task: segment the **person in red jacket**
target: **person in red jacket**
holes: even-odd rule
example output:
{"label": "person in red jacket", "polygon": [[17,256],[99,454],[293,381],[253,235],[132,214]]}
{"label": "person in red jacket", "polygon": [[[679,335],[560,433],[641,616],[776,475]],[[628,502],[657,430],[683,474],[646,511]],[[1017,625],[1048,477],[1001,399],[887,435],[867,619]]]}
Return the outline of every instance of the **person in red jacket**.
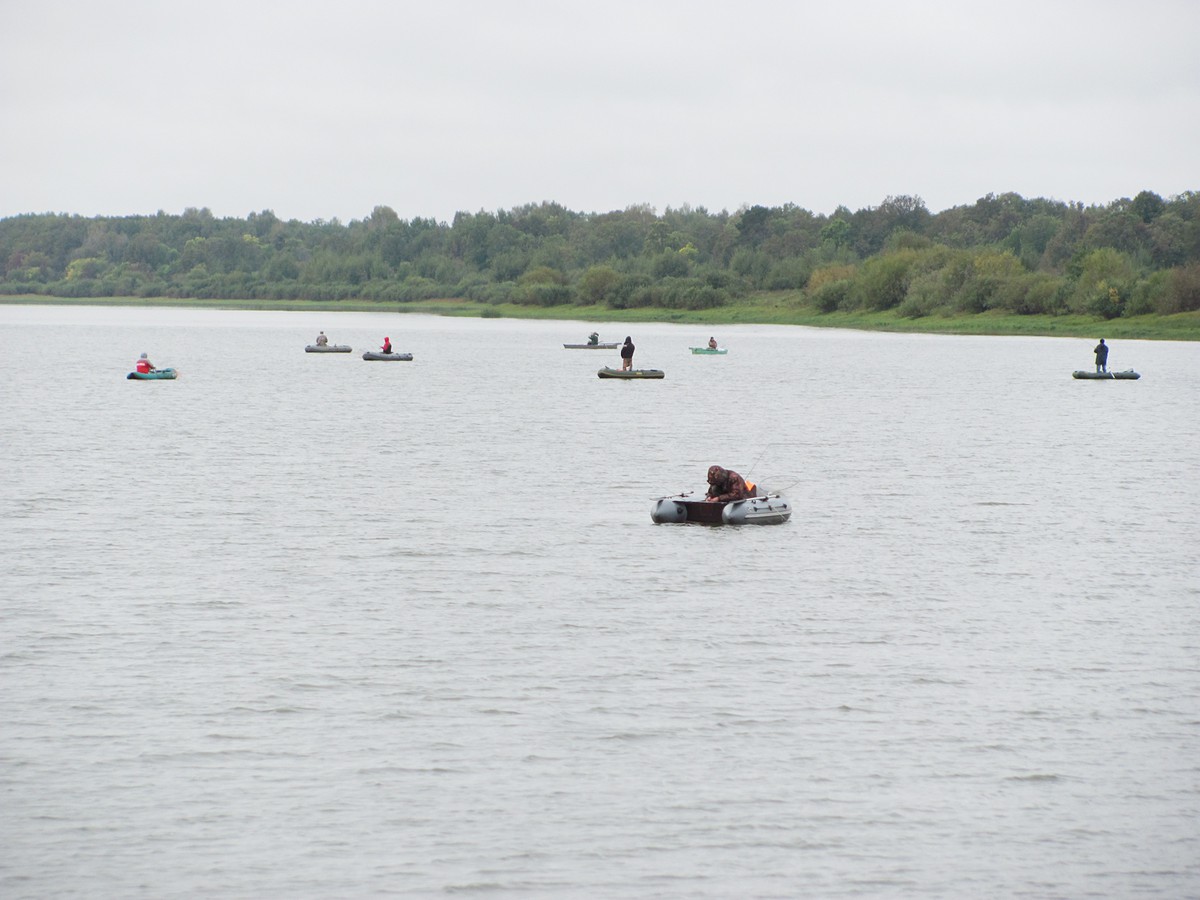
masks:
{"label": "person in red jacket", "polygon": [[706,502],[721,502],[739,500],[756,496],[756,486],[752,483],[748,482],[736,472],[714,465],[708,469],[707,477],[709,488],[706,497]]}
{"label": "person in red jacket", "polygon": [[390,341],[390,337],[385,336],[383,344],[381,348],[381,353],[388,354],[392,353],[392,346]]}
{"label": "person in red jacket", "polygon": [[136,363],[136,371],[139,373],[146,374],[151,372],[155,369],[152,363],[148,358],[147,353],[143,352],[140,356]]}

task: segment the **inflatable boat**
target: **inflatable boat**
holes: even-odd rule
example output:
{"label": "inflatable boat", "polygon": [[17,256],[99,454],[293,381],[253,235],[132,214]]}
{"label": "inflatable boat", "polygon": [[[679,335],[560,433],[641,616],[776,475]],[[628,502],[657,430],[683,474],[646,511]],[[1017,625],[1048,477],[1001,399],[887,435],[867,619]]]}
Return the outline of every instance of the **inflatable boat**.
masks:
{"label": "inflatable boat", "polygon": [[685,499],[688,495],[660,498],[652,508],[651,517],[656,524],[685,523],[712,525],[782,524],[790,518],[792,511],[789,501],[779,493],[766,493],[761,496],[741,500],[708,502],[702,499],[697,500]]}
{"label": "inflatable boat", "polygon": [[689,348],[694,355],[724,355],[728,353],[727,348],[693,347]]}
{"label": "inflatable boat", "polygon": [[177,378],[177,371],[173,368],[162,368],[153,370],[147,373],[135,372],[131,372],[126,375],[128,380],[172,380]]}
{"label": "inflatable boat", "polygon": [[566,349],[615,349],[621,346],[621,342],[601,342],[596,344],[580,343],[564,343],[563,346]]}
{"label": "inflatable boat", "polygon": [[325,345],[307,345],[304,352],[311,353],[350,353],[353,349],[348,345],[340,345],[329,344]]}
{"label": "inflatable boat", "polygon": [[414,356],[410,353],[386,353],[368,351],[363,354],[362,359],[367,360],[398,361],[411,361]]}
{"label": "inflatable boat", "polygon": [[614,369],[606,366],[600,369],[597,374],[599,378],[624,379],[663,379],[666,375],[662,370],[654,369],[640,369],[624,370]]}
{"label": "inflatable boat", "polygon": [[1073,378],[1077,379],[1100,380],[1135,380],[1140,378],[1140,374],[1132,370],[1128,370],[1116,372],[1093,372],[1082,370],[1073,371]]}

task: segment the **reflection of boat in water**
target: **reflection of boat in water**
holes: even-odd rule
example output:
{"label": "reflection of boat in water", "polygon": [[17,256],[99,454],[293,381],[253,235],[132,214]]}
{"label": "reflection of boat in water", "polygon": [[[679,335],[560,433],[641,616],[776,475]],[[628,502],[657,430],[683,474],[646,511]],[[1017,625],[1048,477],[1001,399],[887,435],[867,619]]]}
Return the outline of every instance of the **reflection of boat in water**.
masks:
{"label": "reflection of boat in water", "polygon": [[304,352],[313,353],[350,353],[353,349],[348,345],[339,345],[328,344],[324,345],[307,345]]}
{"label": "reflection of boat in water", "polygon": [[1077,379],[1100,380],[1135,380],[1140,378],[1140,374],[1131,369],[1129,370],[1114,372],[1103,372],[1099,373],[1082,370],[1078,370],[1073,373],[1073,378]]}
{"label": "reflection of boat in water", "polygon": [[615,369],[606,366],[600,369],[597,374],[599,378],[606,379],[663,379],[665,376],[665,372],[657,369],[639,369],[623,370]]}
{"label": "reflection of boat in water", "polygon": [[155,369],[149,372],[131,372],[127,374],[127,380],[173,380],[177,378],[177,371],[173,368],[165,368],[161,369]]}
{"label": "reflection of boat in water", "polygon": [[594,344],[584,343],[564,343],[563,347],[567,349],[615,349],[622,345],[620,342],[602,342]]}
{"label": "reflection of boat in water", "polygon": [[693,347],[689,348],[694,355],[724,355],[728,353],[727,348]]}
{"label": "reflection of boat in water", "polygon": [[787,522],[793,512],[789,501],[779,493],[762,492],[759,496],[735,501],[709,501],[688,499],[688,494],[657,499],[651,513],[652,520],[657,524],[678,523],[690,523],[712,525],[779,524]]}
{"label": "reflection of boat in water", "polygon": [[368,351],[363,354],[362,359],[367,360],[394,361],[411,361],[414,356],[410,353],[386,353]]}

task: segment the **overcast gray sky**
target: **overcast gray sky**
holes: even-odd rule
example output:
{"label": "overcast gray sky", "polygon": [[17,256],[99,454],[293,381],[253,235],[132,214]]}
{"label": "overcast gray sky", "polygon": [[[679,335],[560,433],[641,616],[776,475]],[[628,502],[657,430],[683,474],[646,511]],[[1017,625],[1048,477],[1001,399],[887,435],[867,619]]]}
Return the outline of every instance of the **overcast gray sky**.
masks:
{"label": "overcast gray sky", "polygon": [[284,219],[362,219],[377,205],[391,206],[402,218],[452,219],[456,211],[495,211],[548,200],[585,213],[635,206],[723,208],[791,203],[819,213],[878,205],[887,195],[919,195],[934,212],[997,192],[1101,204],[1148,189],[1166,196],[1200,188],[1200,4],[1194,0],[1011,0],[1007,2],[799,2],[431,0],[202,0],[0,0],[0,217],[33,211],[122,216],[207,206],[217,217],[271,210]]}

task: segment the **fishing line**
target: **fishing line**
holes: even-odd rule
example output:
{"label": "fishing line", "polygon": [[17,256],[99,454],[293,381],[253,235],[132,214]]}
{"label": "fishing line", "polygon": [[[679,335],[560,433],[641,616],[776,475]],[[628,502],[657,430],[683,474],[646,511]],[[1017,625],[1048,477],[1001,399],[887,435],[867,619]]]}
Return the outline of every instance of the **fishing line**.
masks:
{"label": "fishing line", "polygon": [[769,449],[776,446],[781,446],[782,442],[767,443],[753,462],[751,466],[746,472],[746,476],[750,475]]}
{"label": "fishing line", "polygon": [[796,478],[788,483],[781,486],[776,484],[776,479],[781,479],[791,476],[764,476],[756,483],[761,487],[771,493],[781,493],[790,489],[800,483],[801,479]]}

